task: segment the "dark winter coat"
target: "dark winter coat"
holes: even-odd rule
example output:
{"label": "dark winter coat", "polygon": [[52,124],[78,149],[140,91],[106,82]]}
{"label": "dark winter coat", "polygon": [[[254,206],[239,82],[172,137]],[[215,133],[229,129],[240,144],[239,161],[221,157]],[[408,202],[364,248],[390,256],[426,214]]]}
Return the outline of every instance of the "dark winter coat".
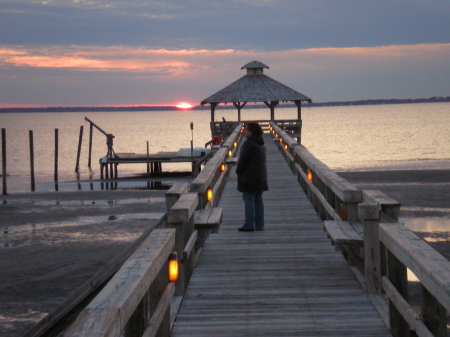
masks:
{"label": "dark winter coat", "polygon": [[238,177],[238,184],[237,188],[239,192],[260,193],[268,190],[267,170],[266,163],[266,151],[263,138],[261,136],[251,135],[242,145],[236,170]]}

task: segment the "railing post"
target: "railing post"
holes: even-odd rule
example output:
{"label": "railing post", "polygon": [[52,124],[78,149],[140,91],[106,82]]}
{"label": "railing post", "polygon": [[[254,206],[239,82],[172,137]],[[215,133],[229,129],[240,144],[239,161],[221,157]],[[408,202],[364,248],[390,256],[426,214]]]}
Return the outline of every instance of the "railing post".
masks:
{"label": "railing post", "polygon": [[[407,269],[405,265],[389,250],[388,251],[387,256],[388,272],[388,279],[406,301],[408,301],[408,290]],[[389,299],[389,316],[391,331],[392,336],[399,337],[410,336],[410,327],[406,320],[402,316],[398,310],[393,303],[391,299]]]}
{"label": "railing post", "polygon": [[381,285],[381,259],[380,250],[379,227],[379,222],[380,214],[378,204],[370,203],[362,203],[358,205],[358,213],[359,217],[362,222],[364,231],[364,252],[365,256],[364,265],[365,275],[366,291],[369,293],[381,293],[382,286]]}
{"label": "railing post", "polygon": [[179,261],[179,277],[176,283],[176,290],[175,295],[183,295],[187,286],[185,274],[186,270],[183,259],[182,259],[185,246],[189,239],[194,229],[194,219],[193,214],[198,205],[198,193],[185,193],[178,200],[171,208],[167,210],[167,224],[169,228],[176,228],[175,243],[175,250],[177,253]]}
{"label": "railing post", "polygon": [[183,193],[187,193],[189,189],[189,184],[187,183],[177,183],[172,186],[166,193],[165,191],[166,209],[169,210],[175,204]]}
{"label": "railing post", "polygon": [[421,284],[421,313],[422,319],[425,325],[430,331],[434,336],[441,337],[447,337],[447,322],[446,311],[445,307],[441,305],[433,295]]}

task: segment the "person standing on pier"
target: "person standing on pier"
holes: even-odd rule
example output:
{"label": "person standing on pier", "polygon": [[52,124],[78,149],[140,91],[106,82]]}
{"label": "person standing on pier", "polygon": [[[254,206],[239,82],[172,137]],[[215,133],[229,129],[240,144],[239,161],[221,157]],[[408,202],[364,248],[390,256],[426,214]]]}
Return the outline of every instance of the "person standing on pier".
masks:
{"label": "person standing on pier", "polygon": [[264,230],[264,205],[262,196],[263,192],[268,190],[268,186],[266,160],[266,148],[262,137],[263,131],[260,125],[254,122],[250,122],[245,126],[244,135],[247,139],[241,147],[239,158],[236,170],[238,177],[238,183],[237,187],[238,191],[243,192],[243,198],[245,206],[245,224],[237,230],[241,231]]}

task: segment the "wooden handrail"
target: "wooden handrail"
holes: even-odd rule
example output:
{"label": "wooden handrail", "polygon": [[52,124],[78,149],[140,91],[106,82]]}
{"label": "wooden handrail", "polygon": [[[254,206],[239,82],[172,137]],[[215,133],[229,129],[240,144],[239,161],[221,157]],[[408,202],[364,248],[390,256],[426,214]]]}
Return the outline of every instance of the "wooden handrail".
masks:
{"label": "wooden handrail", "polygon": [[[226,160],[229,156],[229,151],[231,151],[232,156],[236,156],[238,146],[234,146],[235,142],[239,142],[241,138],[241,130],[243,123],[238,123],[238,124],[233,131],[223,143],[221,147],[208,162],[200,173],[190,185],[190,192],[198,193],[199,197],[199,208],[211,207],[217,204],[225,182],[225,178],[229,173],[229,166],[225,172],[220,171],[221,166],[226,163]],[[207,200],[207,192],[210,188],[213,193],[213,199],[210,201]]]}
{"label": "wooden handrail", "polygon": [[[173,293],[172,286],[168,285],[166,265],[169,255],[175,244],[175,229],[155,229],[136,252],[128,259],[111,280],[95,298],[80,314],[65,335],[66,337],[99,336],[120,336],[136,309],[140,304],[154,281],[166,283],[166,296],[170,297]],[[158,318],[165,313],[155,312],[151,315]],[[149,328],[156,331],[159,327],[153,324]],[[159,309],[167,311],[166,304]],[[145,331],[149,322],[143,322]],[[152,334],[149,330],[146,334]],[[158,277],[160,275],[166,277]]]}
{"label": "wooden handrail", "polygon": [[[364,252],[362,274],[357,275],[362,281],[367,293],[381,293],[383,289],[389,297],[390,307],[389,325],[394,335],[402,336],[412,330],[419,336],[446,336],[446,310],[450,310],[450,262],[420,238],[402,224],[397,223],[401,204],[380,191],[372,190],[361,191],[332,171],[302,146],[295,145],[295,141],[274,122],[270,122],[275,138],[275,142],[291,167],[319,215],[324,219],[332,218],[339,223],[345,223],[342,212],[338,207],[343,204],[347,207],[349,220],[355,225],[360,222],[363,228],[362,232]],[[407,292],[407,267],[414,273],[422,285],[422,315],[413,314],[413,310],[403,297]],[[308,172],[312,173],[312,182],[308,178]],[[287,150],[282,144],[287,144]]]}
{"label": "wooden handrail", "polygon": [[438,298],[440,303],[450,312],[450,261],[443,256],[401,223],[380,223],[380,240],[391,253],[406,267],[410,269],[434,297]]}

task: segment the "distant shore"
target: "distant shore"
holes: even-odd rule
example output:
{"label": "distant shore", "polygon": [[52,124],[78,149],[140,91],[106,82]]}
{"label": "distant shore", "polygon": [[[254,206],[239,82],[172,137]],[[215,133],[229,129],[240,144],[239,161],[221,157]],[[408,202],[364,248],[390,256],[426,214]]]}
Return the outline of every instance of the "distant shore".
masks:
{"label": "distant shore", "polygon": [[[181,108],[171,105],[169,106],[127,106],[123,107],[111,106],[94,106],[88,107],[84,106],[80,107],[26,107],[0,108],[0,113],[19,113],[42,112],[93,112],[116,111],[165,111],[188,110],[196,110],[201,108],[200,104],[189,108]],[[371,105],[392,104],[430,103],[450,102],[450,96],[445,97],[437,97],[413,99],[373,99],[350,101],[315,102],[305,104],[305,106],[312,107],[335,106]],[[254,105],[247,105],[244,109],[268,108],[263,104],[256,104]],[[219,104],[216,109],[235,109],[233,105],[224,106]],[[296,107],[295,104],[287,104],[283,107]]]}

